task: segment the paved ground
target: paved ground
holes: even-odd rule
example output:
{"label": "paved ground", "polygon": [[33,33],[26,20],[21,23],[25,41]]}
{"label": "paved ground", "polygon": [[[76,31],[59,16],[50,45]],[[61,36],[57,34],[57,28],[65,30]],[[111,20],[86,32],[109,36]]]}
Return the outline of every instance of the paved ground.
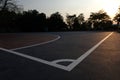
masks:
{"label": "paved ground", "polygon": [[120,44],[120,34],[115,32],[114,33],[110,32],[58,32],[56,33],[51,33],[49,34],[59,35],[62,37],[61,38],[55,42],[42,45],[35,46],[18,49],[10,50],[11,49],[0,48],[0,80],[120,80],[120,75],[119,77],[120,71],[120,48],[119,50]]}
{"label": "paved ground", "polygon": [[29,46],[30,45],[37,44],[48,41],[52,40],[58,37],[55,35],[48,34],[44,33],[16,33],[18,34],[13,33],[9,33],[3,34],[5,33],[1,34],[0,35],[0,47],[3,47],[9,49],[20,48],[18,47]]}

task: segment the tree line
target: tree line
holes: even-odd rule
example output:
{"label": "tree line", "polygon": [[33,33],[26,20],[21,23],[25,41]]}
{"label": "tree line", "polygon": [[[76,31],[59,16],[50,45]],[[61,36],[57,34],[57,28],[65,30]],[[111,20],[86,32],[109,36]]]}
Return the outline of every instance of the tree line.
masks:
{"label": "tree line", "polygon": [[14,3],[16,1],[10,0],[0,0],[0,32],[34,32],[51,31],[73,31],[90,30],[117,30],[119,28],[120,18],[120,9],[119,7],[119,12],[115,15],[114,20],[115,21],[117,22],[117,26],[113,26],[113,20],[111,20],[109,15],[103,10],[101,10],[97,12],[92,12],[87,20],[85,20],[85,17],[83,13],[81,13],[77,16],[76,14],[72,15],[67,14],[66,17],[65,21],[64,18],[59,12],[57,12],[50,15],[52,16],[48,17],[47,17],[45,13],[40,13],[36,10],[21,11],[21,8]]}

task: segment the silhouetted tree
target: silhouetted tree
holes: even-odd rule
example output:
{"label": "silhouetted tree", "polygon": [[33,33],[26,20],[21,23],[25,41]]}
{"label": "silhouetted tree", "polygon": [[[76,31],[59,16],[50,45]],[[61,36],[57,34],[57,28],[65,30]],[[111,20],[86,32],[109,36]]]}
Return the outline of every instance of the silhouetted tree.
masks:
{"label": "silhouetted tree", "polygon": [[33,32],[38,31],[45,31],[46,23],[46,14],[42,13],[40,13],[36,10],[31,10],[27,11],[24,11],[23,14],[22,13],[18,19],[17,23],[19,24],[19,29],[20,27],[21,31],[35,31]]}
{"label": "silhouetted tree", "polygon": [[16,5],[16,0],[0,0],[0,11],[7,11],[5,10],[10,11],[15,11],[15,12],[19,10],[19,8],[17,4]]}
{"label": "silhouetted tree", "polygon": [[84,14],[82,13],[77,17],[78,19],[80,24],[83,24],[85,20],[84,19]]}
{"label": "silhouetted tree", "polygon": [[80,30],[80,24],[78,19],[77,16],[74,20],[74,22],[72,26],[73,26],[73,30],[77,31]]}
{"label": "silhouetted tree", "polygon": [[15,25],[14,27],[16,19],[17,16],[15,12],[3,11],[4,12],[0,11],[0,31],[3,32],[11,32],[15,30]]}
{"label": "silhouetted tree", "polygon": [[36,24],[37,22],[38,27],[37,25],[37,30],[40,31],[48,31],[47,21],[46,16],[46,14],[44,13],[40,13],[39,15],[38,13]]}
{"label": "silhouetted tree", "polygon": [[86,30],[85,22],[84,15],[82,12],[81,14],[79,14],[77,18],[78,18],[78,20],[80,27],[79,25],[79,30]]}
{"label": "silhouetted tree", "polygon": [[117,29],[120,30],[120,6],[118,9],[118,14],[117,12],[113,20],[117,22]]}
{"label": "silhouetted tree", "polygon": [[48,21],[49,26],[48,24],[48,26],[50,31],[57,31],[66,30],[67,28],[67,27],[64,21],[63,16],[60,16],[62,15],[58,12],[54,13],[47,19]]}
{"label": "silhouetted tree", "polygon": [[16,2],[16,0],[0,0],[0,29],[1,27],[0,32],[13,32],[17,30],[17,27],[15,27],[17,19],[17,13],[19,13],[21,9],[20,10],[20,6],[19,8]]}
{"label": "silhouetted tree", "polygon": [[68,18],[66,20],[68,25],[71,31],[72,30],[77,30],[77,31],[85,29],[85,24],[83,24],[85,20],[84,21],[84,16],[82,12],[81,14],[77,16],[75,15],[69,15],[68,13],[66,17]]}
{"label": "silhouetted tree", "polygon": [[67,14],[66,17],[67,18],[66,21],[70,30],[73,30],[73,25],[76,18],[76,17],[75,13],[74,15],[71,15]]}
{"label": "silhouetted tree", "polygon": [[95,13],[91,13],[90,18],[89,16],[89,21],[91,21],[91,23],[92,23],[94,27],[92,27],[96,30],[99,30],[104,29],[103,25],[108,23],[106,22],[109,21],[110,21],[110,17],[109,16],[105,11],[101,10],[99,12]]}

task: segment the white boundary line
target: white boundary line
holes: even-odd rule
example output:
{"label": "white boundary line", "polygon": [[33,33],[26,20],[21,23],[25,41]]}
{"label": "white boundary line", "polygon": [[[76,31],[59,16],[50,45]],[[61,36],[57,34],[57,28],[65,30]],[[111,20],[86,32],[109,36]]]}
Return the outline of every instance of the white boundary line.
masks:
{"label": "white boundary line", "polygon": [[22,47],[11,49],[9,50],[17,50],[27,48],[33,47],[45,44],[53,42],[59,40],[61,37],[58,35],[54,35],[58,37],[52,40],[40,43],[32,45]]}
{"label": "white boundary line", "polygon": [[112,32],[107,36],[94,46],[81,56],[68,66],[69,70],[71,70],[75,67],[80,63],[88,56],[98,47],[107,39],[114,33]]}
{"label": "white boundary line", "polygon": [[[2,48],[0,48],[0,50],[2,50],[10,53],[13,54],[26,58],[31,60],[46,64],[54,67],[68,71],[71,71],[72,70],[80,63],[88,56],[98,47],[107,39],[113,34],[113,32],[111,33],[107,36],[94,46],[81,56],[77,59],[76,60],[70,59],[63,59],[51,61],[48,61],[38,58],[28,55],[21,53],[6,49]],[[61,65],[56,63],[58,63],[59,62],[73,62],[67,66]]]}
{"label": "white boundary line", "polygon": [[10,53],[13,54],[26,58],[34,61],[46,64],[54,67],[59,68],[64,70],[69,71],[67,67],[63,65],[61,65],[48,61],[35,57],[28,55],[18,52],[10,50],[4,48],[0,48],[0,50],[2,50]]}

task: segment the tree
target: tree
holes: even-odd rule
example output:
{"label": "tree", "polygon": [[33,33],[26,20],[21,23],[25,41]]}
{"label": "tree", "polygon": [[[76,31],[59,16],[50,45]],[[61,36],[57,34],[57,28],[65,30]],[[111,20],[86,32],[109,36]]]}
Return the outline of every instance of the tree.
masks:
{"label": "tree", "polygon": [[117,26],[119,26],[120,22],[120,6],[118,9],[118,14],[117,12],[113,20],[117,22]]}
{"label": "tree", "polygon": [[[15,30],[15,28],[14,27],[17,15],[15,12],[12,12],[7,11],[3,12],[0,12],[0,32],[10,32]],[[13,30],[13,28],[14,28],[14,29]]]}
{"label": "tree", "polygon": [[77,18],[79,23],[79,25],[78,29],[81,30],[86,30],[85,21],[85,19],[83,18],[85,18],[83,13],[80,13]]}
{"label": "tree", "polygon": [[37,30],[40,31],[48,31],[48,27],[46,23],[47,23],[46,14],[44,13],[39,13],[36,18],[38,19],[36,21],[37,25]]}
{"label": "tree", "polygon": [[62,15],[58,12],[54,13],[48,18],[48,25],[49,23],[48,27],[49,25],[49,30],[52,31],[59,31],[67,29],[66,28],[66,24],[65,24],[63,16],[60,16]]}
{"label": "tree", "polygon": [[78,30],[76,31],[81,30],[83,30],[83,25],[85,24],[83,24],[85,20],[84,19],[84,14],[82,12],[81,14],[77,16],[75,14],[73,15],[69,15],[68,13],[66,17],[68,18],[66,20],[70,30]]}
{"label": "tree", "polygon": [[71,15],[67,14],[66,17],[67,18],[66,21],[68,25],[70,30],[74,29],[73,28],[73,25],[76,18],[76,17],[75,13],[74,15]]}
{"label": "tree", "polygon": [[5,10],[10,11],[15,11],[15,12],[19,10],[17,3],[16,5],[16,0],[0,0],[0,11],[7,11]]}
{"label": "tree", "polygon": [[22,15],[21,14],[17,21],[17,24],[20,24],[17,26],[20,26],[21,31],[28,31],[26,32],[31,31],[29,32],[33,31],[31,32],[35,31],[33,32],[40,31],[47,31],[46,28],[46,14],[42,13],[40,13],[36,10],[27,10],[29,11],[24,11]]}
{"label": "tree", "polygon": [[89,22],[90,20],[92,24],[94,24],[93,28],[96,29],[103,29],[104,28],[102,23],[107,23],[105,22],[110,21],[110,17],[109,16],[104,10],[100,10],[100,11],[94,13],[92,12],[89,18]]}
{"label": "tree", "polygon": [[72,26],[73,26],[73,30],[77,31],[80,30],[80,25],[78,17],[77,16],[74,20],[74,22]]}
{"label": "tree", "polygon": [[83,24],[84,20],[85,22],[84,18],[84,14],[82,13],[78,16],[78,20],[80,24]]}
{"label": "tree", "polygon": [[98,21],[99,22],[103,20],[109,20],[111,18],[109,16],[105,11],[101,10],[99,12],[95,13],[92,12],[89,19],[94,21]]}

